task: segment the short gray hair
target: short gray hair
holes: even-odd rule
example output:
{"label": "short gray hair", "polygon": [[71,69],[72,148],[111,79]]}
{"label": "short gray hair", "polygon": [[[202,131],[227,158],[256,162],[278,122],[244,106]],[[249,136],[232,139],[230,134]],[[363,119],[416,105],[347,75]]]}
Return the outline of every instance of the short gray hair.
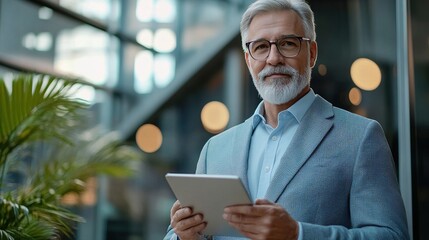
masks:
{"label": "short gray hair", "polygon": [[309,5],[303,0],[257,0],[249,6],[243,15],[241,20],[240,29],[242,41],[242,47],[246,52],[246,44],[249,27],[254,17],[258,14],[267,12],[271,11],[282,10],[291,10],[295,11],[302,20],[305,33],[306,37],[310,38],[312,41],[316,41],[316,36],[314,18],[314,14]]}

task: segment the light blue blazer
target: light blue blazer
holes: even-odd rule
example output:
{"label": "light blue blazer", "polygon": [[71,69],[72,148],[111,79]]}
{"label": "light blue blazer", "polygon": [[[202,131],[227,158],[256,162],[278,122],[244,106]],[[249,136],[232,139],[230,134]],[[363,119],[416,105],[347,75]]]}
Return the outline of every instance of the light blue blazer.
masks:
{"label": "light blue blazer", "polygon": [[[373,239],[378,240],[389,239],[409,239],[405,212],[397,181],[392,155],[381,126],[377,122],[335,107],[318,95],[303,118],[296,133],[283,157],[268,189],[265,198],[282,206],[296,220],[301,222],[303,239]],[[239,175],[247,189],[247,170],[250,141],[252,134],[252,122],[250,118],[243,123],[211,138],[203,147],[196,169],[196,173]]]}

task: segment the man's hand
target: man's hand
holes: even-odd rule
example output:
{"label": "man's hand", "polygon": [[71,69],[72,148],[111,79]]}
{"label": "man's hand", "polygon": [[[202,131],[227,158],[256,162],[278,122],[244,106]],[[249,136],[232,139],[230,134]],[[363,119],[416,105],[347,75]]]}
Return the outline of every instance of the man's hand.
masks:
{"label": "man's hand", "polygon": [[177,236],[182,240],[194,240],[199,239],[200,233],[207,225],[203,218],[202,214],[194,213],[191,208],[187,207],[182,208],[179,201],[176,201],[173,205],[170,212],[170,217],[171,221],[170,223],[173,229]]}
{"label": "man's hand", "polygon": [[267,200],[257,199],[254,205],[248,206],[246,205],[225,207],[223,218],[231,225],[238,230],[245,236],[251,239],[268,239],[297,240],[299,231],[298,224],[282,207]]}

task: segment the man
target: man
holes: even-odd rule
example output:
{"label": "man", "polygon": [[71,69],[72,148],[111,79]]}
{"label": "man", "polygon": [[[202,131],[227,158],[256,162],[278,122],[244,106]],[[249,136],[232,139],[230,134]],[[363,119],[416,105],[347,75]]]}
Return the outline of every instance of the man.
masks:
{"label": "man", "polygon": [[[303,0],[260,0],[252,3],[242,17],[241,32],[246,63],[253,78],[254,84],[263,100],[256,110],[254,115],[243,123],[211,138],[204,146],[197,165],[196,173],[239,175],[255,203],[251,206],[237,206],[225,208],[223,217],[247,238],[258,239],[409,239],[404,208],[397,182],[391,153],[382,129],[377,122],[334,107],[328,102],[314,93],[310,86],[310,75],[317,58],[317,47],[313,12]],[[171,226],[165,239],[200,239],[205,237],[199,234],[206,226],[203,216],[176,202],[171,209]],[[238,239],[223,237],[213,236],[214,239]]]}

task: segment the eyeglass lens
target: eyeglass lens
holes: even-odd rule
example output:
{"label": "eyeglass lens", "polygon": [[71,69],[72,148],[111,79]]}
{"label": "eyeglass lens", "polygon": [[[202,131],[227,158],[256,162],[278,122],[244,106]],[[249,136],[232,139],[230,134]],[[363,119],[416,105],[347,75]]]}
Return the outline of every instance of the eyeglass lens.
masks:
{"label": "eyeglass lens", "polygon": [[271,49],[271,44],[275,44],[278,50],[282,56],[287,57],[295,57],[299,53],[301,44],[300,39],[295,37],[289,37],[280,39],[275,42],[270,42],[267,40],[260,40],[249,43],[249,50],[252,57],[257,60],[265,60],[269,56]]}

